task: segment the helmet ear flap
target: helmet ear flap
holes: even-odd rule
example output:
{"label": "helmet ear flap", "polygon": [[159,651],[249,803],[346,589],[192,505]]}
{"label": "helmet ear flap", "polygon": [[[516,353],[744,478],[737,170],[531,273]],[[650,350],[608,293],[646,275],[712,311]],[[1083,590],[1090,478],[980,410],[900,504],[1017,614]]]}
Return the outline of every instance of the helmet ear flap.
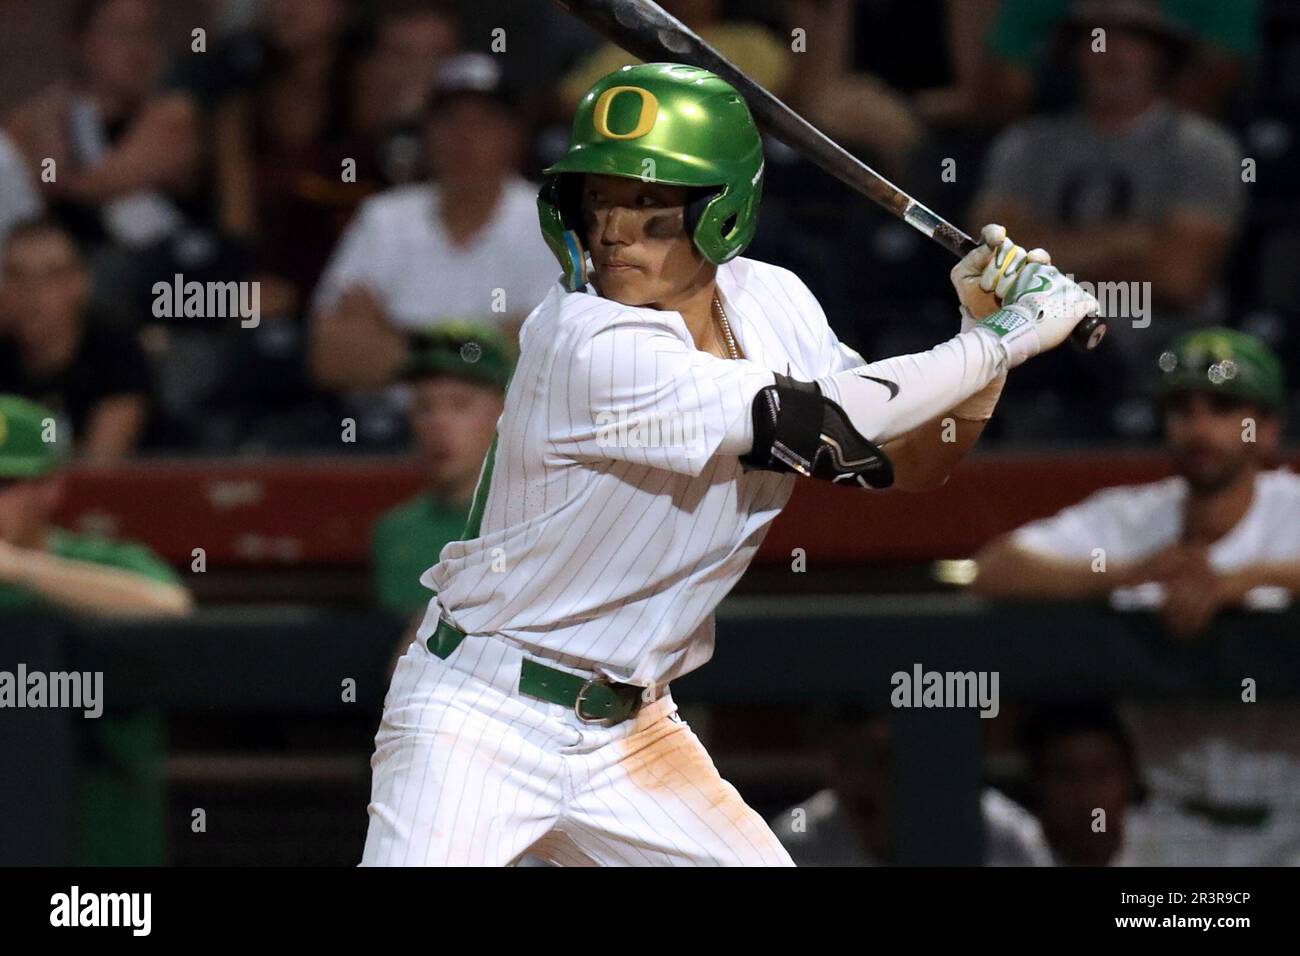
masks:
{"label": "helmet ear flap", "polygon": [[539,192],[538,199],[539,215],[544,238],[563,268],[562,282],[568,292],[580,291],[588,282],[588,271],[586,251],[582,241],[584,233],[581,208],[581,175],[559,174],[546,178]]}
{"label": "helmet ear flap", "polygon": [[695,232],[703,215],[709,204],[715,197],[723,191],[723,187],[705,187],[691,191],[695,194],[690,198],[684,208],[683,216],[684,230],[689,237],[694,238]]}

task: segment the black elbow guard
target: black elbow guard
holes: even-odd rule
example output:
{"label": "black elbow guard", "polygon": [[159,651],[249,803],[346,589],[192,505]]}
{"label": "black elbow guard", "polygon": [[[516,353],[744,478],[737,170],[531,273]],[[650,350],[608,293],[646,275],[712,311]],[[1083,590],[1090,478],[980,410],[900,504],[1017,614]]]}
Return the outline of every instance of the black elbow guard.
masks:
{"label": "black elbow guard", "polygon": [[888,488],[894,481],[893,465],[881,450],[858,433],[839,406],[823,396],[815,383],[800,382],[776,373],[776,384],[762,389],[755,397],[752,408],[755,439],[753,449],[740,460],[747,468],[794,473],[836,483],[855,483],[861,487]]}

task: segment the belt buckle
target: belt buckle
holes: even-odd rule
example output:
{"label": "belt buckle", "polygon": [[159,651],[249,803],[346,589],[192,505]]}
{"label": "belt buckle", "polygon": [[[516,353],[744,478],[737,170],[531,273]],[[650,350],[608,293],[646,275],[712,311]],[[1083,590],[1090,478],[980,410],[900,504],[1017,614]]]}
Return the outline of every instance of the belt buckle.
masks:
{"label": "belt buckle", "polygon": [[585,723],[609,727],[614,726],[626,719],[625,717],[590,717],[583,713],[583,704],[589,689],[596,685],[603,685],[612,689],[612,681],[602,677],[594,677],[585,681],[579,689],[575,698],[574,711],[579,720]]}

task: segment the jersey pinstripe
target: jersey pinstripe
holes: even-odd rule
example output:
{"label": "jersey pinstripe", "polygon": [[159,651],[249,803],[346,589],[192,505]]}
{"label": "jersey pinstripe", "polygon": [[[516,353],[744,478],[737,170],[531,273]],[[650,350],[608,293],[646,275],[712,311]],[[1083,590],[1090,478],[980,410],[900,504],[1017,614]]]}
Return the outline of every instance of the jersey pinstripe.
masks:
{"label": "jersey pinstripe", "polygon": [[863,363],[837,341],[815,297],[794,274],[772,265],[740,257],[718,268],[717,284],[744,359],[726,361],[697,350],[679,313],[631,307],[585,292],[567,293],[557,284],[528,318],[521,333],[521,354],[500,420],[490,468],[485,468],[468,540],[449,544],[421,581],[437,593],[420,631],[421,641],[431,635],[441,610],[466,633],[498,637],[534,656],[637,684],[664,683],[703,664],[713,653],[713,610],[742,574],[792,490],[793,476],[743,470],[737,457],[749,448],[728,447],[728,426],[750,412],[753,397],[779,371],[805,381]]}

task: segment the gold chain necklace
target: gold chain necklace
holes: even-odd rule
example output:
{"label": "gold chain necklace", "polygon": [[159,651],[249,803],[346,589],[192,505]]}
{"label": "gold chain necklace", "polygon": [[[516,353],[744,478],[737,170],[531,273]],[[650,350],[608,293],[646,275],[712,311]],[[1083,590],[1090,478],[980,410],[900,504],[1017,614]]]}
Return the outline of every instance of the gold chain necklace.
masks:
{"label": "gold chain necklace", "polygon": [[728,318],[719,296],[716,291],[712,300],[713,311],[722,331],[726,348],[731,359],[740,359],[740,354]]}

